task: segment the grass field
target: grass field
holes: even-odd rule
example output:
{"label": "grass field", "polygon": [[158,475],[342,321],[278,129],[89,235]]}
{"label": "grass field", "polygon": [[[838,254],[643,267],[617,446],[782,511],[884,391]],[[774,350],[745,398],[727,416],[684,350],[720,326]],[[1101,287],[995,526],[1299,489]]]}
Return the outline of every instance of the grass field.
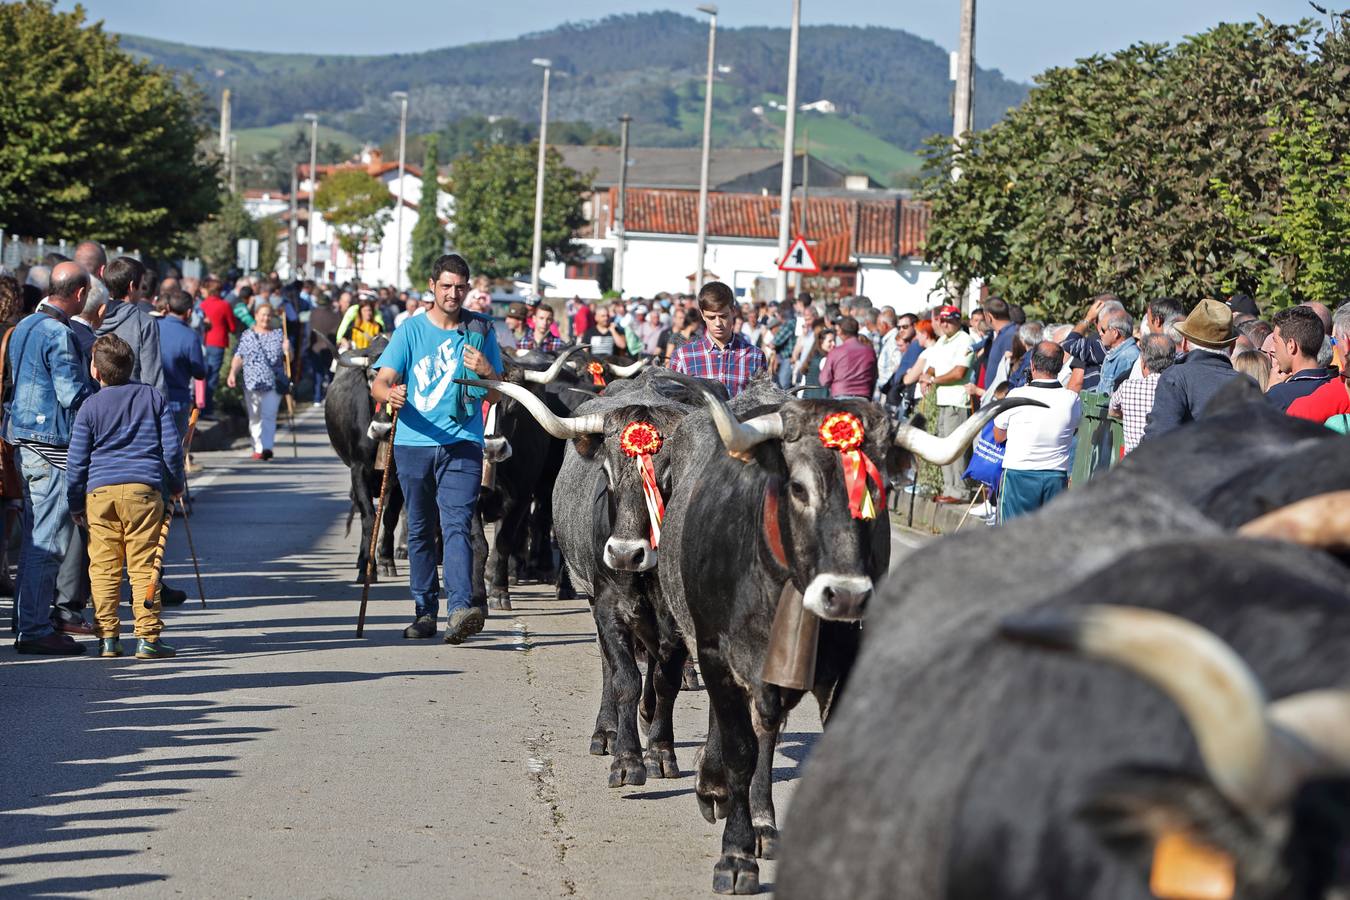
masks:
{"label": "grass field", "polygon": [[[237,139],[238,150],[242,158],[247,159],[253,156],[279,147],[285,143],[299,130],[308,137],[309,124],[303,122],[280,124],[266,127],[237,129],[233,132]],[[322,144],[331,141],[338,143],[345,151],[354,152],[362,146],[360,139],[346,132],[319,124],[319,139]]]}

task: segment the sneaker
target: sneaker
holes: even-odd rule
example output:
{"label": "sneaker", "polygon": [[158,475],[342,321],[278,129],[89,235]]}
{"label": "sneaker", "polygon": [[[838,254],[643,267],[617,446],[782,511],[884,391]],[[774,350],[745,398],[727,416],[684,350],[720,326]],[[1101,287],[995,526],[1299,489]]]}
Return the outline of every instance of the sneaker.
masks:
{"label": "sneaker", "polygon": [[87,648],[66,634],[54,633],[43,637],[30,640],[20,640],[15,642],[16,651],[21,654],[62,656],[73,656],[85,654]]}
{"label": "sneaker", "polygon": [[265,461],[269,461],[273,459],[274,455],[273,450],[269,449],[262,450],[261,458]]}
{"label": "sneaker", "polygon": [[187,595],[185,591],[175,589],[161,582],[160,589],[160,601],[162,606],[167,607],[174,607],[179,606],[185,603],[187,599]]}
{"label": "sneaker", "polygon": [[99,640],[100,652],[101,658],[114,658],[124,656],[124,650],[119,638],[113,638],[103,638]]}
{"label": "sneaker", "polygon": [[322,408],[324,404],[322,401],[316,401],[312,404],[314,408]]}
{"label": "sneaker", "polygon": [[431,615],[424,615],[418,617],[413,623],[404,630],[403,635],[404,639],[429,639],[435,636],[437,629],[436,618]]}
{"label": "sneaker", "polygon": [[993,513],[993,507],[986,501],[972,507],[967,511],[967,515],[975,517],[986,518]]}
{"label": "sneaker", "polygon": [[135,655],[137,659],[163,659],[175,657],[176,653],[174,648],[159,639],[149,640],[143,638],[138,641],[137,651]]}
{"label": "sneaker", "polygon": [[445,638],[445,642],[451,644],[460,644],[468,637],[481,632],[485,621],[483,611],[477,605],[455,610],[449,617]]}

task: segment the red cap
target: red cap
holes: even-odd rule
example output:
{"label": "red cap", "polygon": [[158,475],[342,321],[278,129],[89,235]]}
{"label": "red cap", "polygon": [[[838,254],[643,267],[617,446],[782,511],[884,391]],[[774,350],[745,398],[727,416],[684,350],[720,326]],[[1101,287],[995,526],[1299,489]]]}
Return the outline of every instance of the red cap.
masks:
{"label": "red cap", "polygon": [[955,319],[959,320],[963,317],[959,308],[953,305],[943,305],[938,311],[939,318],[948,319]]}

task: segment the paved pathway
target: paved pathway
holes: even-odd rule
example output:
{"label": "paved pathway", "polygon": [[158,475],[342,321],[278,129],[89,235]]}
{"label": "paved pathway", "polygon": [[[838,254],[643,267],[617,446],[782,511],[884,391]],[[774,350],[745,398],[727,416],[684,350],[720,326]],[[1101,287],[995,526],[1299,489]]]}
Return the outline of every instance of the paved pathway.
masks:
{"label": "paved pathway", "polygon": [[[275,463],[253,463],[240,451],[200,455],[208,470],[198,477],[193,525],[209,601],[168,611],[168,639],[181,650],[176,661],[31,659],[0,651],[0,896],[67,896],[112,889],[132,897],[708,897],[721,832],[698,817],[688,770],[706,728],[706,696],[682,694],[676,721],[681,778],[614,790],[605,787],[609,760],[586,753],[598,699],[599,655],[585,602],[557,602],[538,586],[520,589],[514,613],[494,614],[482,636],[460,647],[400,639],[411,612],[404,577],[375,587],[365,640],[353,637],[360,587],[344,580],[354,569],[356,538],[344,536],[348,477],[330,453],[319,412],[307,410],[300,423],[300,459],[293,460],[284,430]],[[775,762],[780,816],[820,723],[805,705],[792,716]],[[170,538],[168,576],[174,585],[195,592],[180,521]],[[760,878],[771,887],[775,866],[767,863]]]}

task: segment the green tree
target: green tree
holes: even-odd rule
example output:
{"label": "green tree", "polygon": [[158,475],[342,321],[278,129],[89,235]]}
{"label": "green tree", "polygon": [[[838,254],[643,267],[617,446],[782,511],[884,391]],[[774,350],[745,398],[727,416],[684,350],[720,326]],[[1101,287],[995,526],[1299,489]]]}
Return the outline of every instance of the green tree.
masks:
{"label": "green tree", "polygon": [[[1317,149],[1306,154],[1333,169],[1350,145],[1344,98],[1350,95],[1350,67],[1332,57],[1341,54],[1340,37],[1319,32],[1310,21],[1286,27],[1266,22],[1219,26],[1172,47],[1143,44],[1041,74],[1026,103],[988,131],[966,137],[959,148],[937,138],[929,146],[930,171],[922,192],[933,207],[925,256],[941,268],[946,286],[960,289],[979,276],[998,294],[1051,318],[1071,320],[1091,295],[1110,289],[1139,309],[1149,299],[1167,294],[1194,300],[1239,290],[1261,296],[1273,290],[1268,267],[1254,259],[1253,242],[1280,243],[1284,258],[1308,241],[1253,236],[1251,225],[1299,208],[1296,172],[1322,163],[1297,163],[1300,143],[1281,138],[1270,122],[1297,122],[1300,99],[1327,110]],[[1307,266],[1292,265],[1279,277],[1292,287],[1288,279]],[[1330,188],[1318,187],[1322,200],[1337,196]],[[1319,219],[1319,227],[1338,227],[1330,216]],[[1350,232],[1328,237],[1345,245]]]}
{"label": "green tree", "polygon": [[[494,277],[507,277],[530,270],[531,264],[538,144],[482,146],[474,154],[457,159],[452,168],[452,192],[457,200],[451,242],[464,255],[475,272]],[[591,181],[564,165],[560,154],[550,149],[546,155],[542,246],[546,255],[556,260],[570,260],[577,252],[572,235],[584,224],[583,199]]]}
{"label": "green tree", "polygon": [[276,271],[279,258],[279,251],[278,232],[282,225],[280,219],[274,216],[268,216],[257,220],[255,224],[256,236],[259,242],[258,269],[266,274]]}
{"label": "green tree", "polygon": [[192,85],[130,56],[98,25],[85,27],[82,7],[62,14],[47,0],[0,4],[0,155],[0,222],[31,234],[96,239],[130,246],[154,254],[171,254],[189,243],[193,229],[218,208],[218,165],[201,151],[201,98]]}
{"label": "green tree", "polygon": [[191,248],[212,273],[222,274],[237,267],[237,243],[240,239],[256,237],[257,226],[245,210],[239,197],[224,192],[220,198],[218,211],[196,229]]}
{"label": "green tree", "polygon": [[394,198],[383,183],[363,169],[351,168],[334,171],[321,181],[314,198],[316,209],[337,233],[339,245],[353,259],[358,281],[360,272],[360,259],[367,245],[381,241]]}
{"label": "green tree", "polygon": [[444,251],[447,233],[439,218],[437,203],[439,190],[437,148],[437,141],[434,135],[427,138],[417,222],[412,230],[407,273],[412,285],[419,286],[429,279],[434,262]]}

